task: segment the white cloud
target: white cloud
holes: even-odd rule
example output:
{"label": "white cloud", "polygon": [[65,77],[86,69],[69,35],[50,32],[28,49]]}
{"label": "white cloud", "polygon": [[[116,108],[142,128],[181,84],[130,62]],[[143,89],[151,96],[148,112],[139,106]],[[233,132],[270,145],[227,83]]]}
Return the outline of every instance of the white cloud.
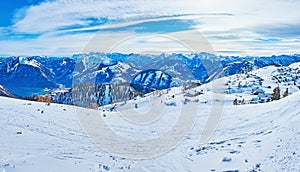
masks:
{"label": "white cloud", "polygon": [[24,18],[16,23],[14,26],[15,31],[19,32],[32,33],[38,33],[51,31],[56,29],[60,27],[68,26],[78,24],[86,24],[84,20],[89,17],[99,17],[107,18],[111,20],[115,20],[124,19],[132,17],[142,16],[147,15],[165,15],[180,14],[180,11],[173,7],[168,8],[168,3],[162,3],[162,1],[139,1],[135,0],[125,1],[118,1],[114,0],[110,1],[90,0],[59,0],[43,3],[38,6],[34,6],[30,7],[26,12],[25,10]]}
{"label": "white cloud", "polygon": [[[175,0],[81,0],[57,0],[43,3],[37,6],[33,6],[25,10],[20,11],[18,15],[23,17],[16,21],[11,30],[15,33],[38,34],[42,35],[36,39],[12,40],[0,40],[1,54],[48,54],[59,55],[76,53],[83,50],[94,33],[90,33],[71,35],[65,35],[63,31],[58,31],[59,28],[68,27],[74,25],[81,25],[91,28],[89,29],[102,28],[98,26],[89,27],[87,18],[107,18],[112,21],[121,21],[125,20],[129,24],[133,24],[129,22],[141,22],[144,20],[135,20],[139,18],[149,18],[159,16],[169,16],[183,14],[201,14],[199,15],[179,16],[178,18],[194,20],[197,24],[195,26],[199,31],[204,34],[216,51],[225,51],[230,52],[234,51],[238,54],[248,53],[248,55],[267,54],[267,53],[278,54],[289,52],[296,53],[299,48],[294,41],[290,38],[280,43],[264,43],[264,49],[252,48],[261,46],[261,43],[255,40],[259,38],[269,38],[270,36],[258,32],[257,29],[265,28],[284,25],[300,25],[300,13],[298,9],[300,8],[300,1],[272,0],[213,0],[209,1],[205,0],[189,0],[185,1]],[[110,38],[121,33],[111,33],[105,37]],[[227,13],[233,15],[206,15],[204,14],[215,14]],[[118,27],[119,22],[113,27]]]}
{"label": "white cloud", "polygon": [[84,47],[84,43],[87,43],[92,36],[93,35],[87,34],[82,34],[78,35],[67,35],[58,37],[51,35],[44,35],[36,39],[9,40],[0,40],[0,47],[1,45],[0,51],[2,55],[22,55],[26,56],[39,55],[50,55],[69,56],[75,53],[79,53],[83,51]]}
{"label": "white cloud", "polygon": [[92,52],[116,52],[127,53],[164,52],[202,52],[215,53],[215,52],[205,37],[201,33],[196,30],[187,30],[185,31],[175,32],[163,34],[155,34],[151,33],[145,34],[136,34],[131,32],[111,33],[110,34],[104,33],[99,33],[89,40],[88,44],[85,45],[84,51],[85,53]]}

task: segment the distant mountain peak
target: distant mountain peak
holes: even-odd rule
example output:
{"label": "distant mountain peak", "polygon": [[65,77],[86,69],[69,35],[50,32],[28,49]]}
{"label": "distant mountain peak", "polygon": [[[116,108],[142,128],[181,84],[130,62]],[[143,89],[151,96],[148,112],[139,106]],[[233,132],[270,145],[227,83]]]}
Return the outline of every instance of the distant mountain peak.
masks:
{"label": "distant mountain peak", "polygon": [[38,68],[42,65],[38,62],[38,61],[34,59],[30,59],[26,57],[19,57],[18,60],[19,60],[19,64],[28,65]]}

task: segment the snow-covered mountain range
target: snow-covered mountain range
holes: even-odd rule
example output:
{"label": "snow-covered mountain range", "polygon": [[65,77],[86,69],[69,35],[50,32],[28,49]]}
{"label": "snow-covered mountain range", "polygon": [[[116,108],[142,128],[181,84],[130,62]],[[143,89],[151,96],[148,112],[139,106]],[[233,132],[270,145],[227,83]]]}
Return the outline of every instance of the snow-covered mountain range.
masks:
{"label": "snow-covered mountain range", "polygon": [[[109,54],[99,53],[91,53],[87,54],[80,54],[69,57],[42,57],[38,56],[30,57],[10,57],[0,58],[0,84],[6,87],[14,93],[22,97],[29,96],[35,93],[43,93],[44,88],[57,88],[62,86],[69,88],[77,84],[98,84],[125,83],[131,85],[135,85],[135,89],[140,92],[147,92],[153,89],[163,89],[169,87],[183,85],[187,82],[193,80],[198,80],[202,83],[206,83],[217,78],[250,71],[259,68],[272,65],[281,66],[287,66],[295,62],[300,62],[300,55],[286,55],[267,57],[247,57],[217,56],[206,53],[184,54],[161,54],[157,55],[149,54],[125,54],[113,53]],[[143,75],[143,79],[137,79]],[[163,77],[167,80],[162,81]],[[156,75],[157,72],[162,74]]]}
{"label": "snow-covered mountain range", "polygon": [[57,88],[61,84],[71,87],[72,76],[73,70],[75,64],[73,59],[67,58],[51,58],[36,56],[34,57],[12,57],[0,58],[0,83],[7,88],[12,92],[22,97],[29,96],[33,93],[40,93],[45,88]]}

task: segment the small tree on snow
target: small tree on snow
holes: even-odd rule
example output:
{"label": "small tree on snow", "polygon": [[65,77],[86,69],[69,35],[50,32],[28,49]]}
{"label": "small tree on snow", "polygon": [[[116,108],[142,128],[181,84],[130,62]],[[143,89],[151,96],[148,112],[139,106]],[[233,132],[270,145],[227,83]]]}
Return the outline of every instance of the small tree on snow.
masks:
{"label": "small tree on snow", "polygon": [[236,97],[234,101],[233,100],[233,105],[238,105],[238,101]]}
{"label": "small tree on snow", "polygon": [[287,97],[289,93],[288,92],[288,88],[286,88],[285,93],[284,91],[283,97]]}
{"label": "small tree on snow", "polygon": [[274,88],[272,96],[272,100],[274,101],[275,100],[279,100],[280,98],[280,89],[281,88],[278,87]]}

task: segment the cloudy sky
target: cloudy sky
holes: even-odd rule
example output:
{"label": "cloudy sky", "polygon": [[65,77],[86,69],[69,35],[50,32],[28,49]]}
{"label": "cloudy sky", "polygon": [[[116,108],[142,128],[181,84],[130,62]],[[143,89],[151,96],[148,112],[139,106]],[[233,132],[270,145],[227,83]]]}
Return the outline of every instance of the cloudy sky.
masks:
{"label": "cloudy sky", "polygon": [[223,55],[272,55],[300,53],[300,0],[294,0],[183,0],[80,0],[14,0],[8,1],[0,0],[1,15],[0,20],[0,55],[57,55],[61,56],[92,51],[117,51],[125,53],[149,51],[204,51],[212,52]]}

